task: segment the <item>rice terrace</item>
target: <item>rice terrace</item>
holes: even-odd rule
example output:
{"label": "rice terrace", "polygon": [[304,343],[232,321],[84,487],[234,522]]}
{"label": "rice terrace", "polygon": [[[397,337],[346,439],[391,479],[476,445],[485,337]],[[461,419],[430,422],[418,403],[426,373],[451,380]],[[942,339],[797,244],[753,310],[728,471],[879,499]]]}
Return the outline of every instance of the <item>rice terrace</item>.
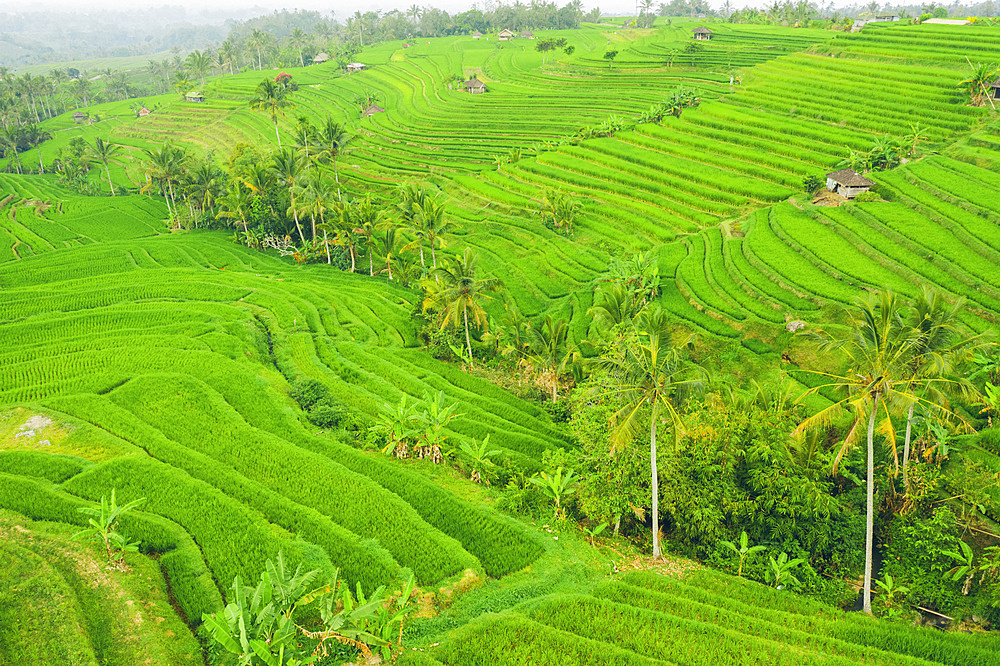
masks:
{"label": "rice terrace", "polygon": [[616,665],[837,664],[986,666],[1000,663],[1000,27],[994,3],[839,6],[787,1],[758,8],[685,0],[598,9],[576,2],[251,11],[211,7],[0,9],[0,665]]}

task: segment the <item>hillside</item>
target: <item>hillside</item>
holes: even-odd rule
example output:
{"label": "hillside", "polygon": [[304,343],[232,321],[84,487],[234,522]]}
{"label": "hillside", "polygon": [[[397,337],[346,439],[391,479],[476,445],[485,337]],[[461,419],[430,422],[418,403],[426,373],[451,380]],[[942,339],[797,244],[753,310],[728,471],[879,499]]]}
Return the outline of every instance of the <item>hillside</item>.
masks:
{"label": "hillside", "polygon": [[[990,664],[1000,662],[996,632],[962,636],[844,612],[825,603],[671,557],[669,565],[629,571],[648,548],[646,505],[627,507],[635,530],[588,543],[576,526],[596,527],[597,518],[553,518],[549,500],[527,480],[592,454],[571,415],[580,404],[555,397],[587,382],[580,367],[554,372],[551,405],[538,355],[520,364],[503,360],[501,337],[566,319],[562,341],[593,357],[604,334],[590,309],[614,276],[614,263],[647,251],[660,279],[654,299],[678,331],[696,333],[698,361],[744,388],[770,383],[797,394],[818,382],[804,373],[828,357],[785,325],[800,320],[809,332],[846,323],[840,311],[864,292],[886,289],[916,300],[928,285],[965,302],[959,323],[973,333],[995,332],[1000,314],[1000,122],[989,107],[971,107],[958,85],[971,59],[1000,60],[998,28],[894,25],[850,33],[769,26],[713,24],[714,40],[688,52],[690,21],[629,32],[596,25],[535,35],[568,40],[577,50],[539,54],[527,39],[503,43],[464,36],[380,43],[357,54],[367,69],[347,75],[333,63],[210,77],[199,105],[170,94],[141,100],[153,113],[137,118],[131,100],[87,107],[92,122],[77,125],[69,113],[40,123],[52,137],[18,156],[28,168],[64,160],[76,139],[120,144],[118,158],[73,180],[53,174],[0,173],[0,530],[0,562],[0,620],[16,618],[27,630],[0,635],[0,663],[15,663],[29,636],[48,636],[36,658],[88,664],[191,663],[200,619],[230,603],[233,578],[254,584],[276,554],[354,587],[399,589],[411,575],[423,596],[399,664]],[[314,248],[334,214],[370,198],[390,210],[402,185],[419,185],[438,196],[450,226],[437,246],[403,227],[377,252],[371,225],[356,271],[347,270],[355,246],[322,236],[326,260],[302,261],[237,240],[218,219],[223,193],[194,217],[196,196],[183,192],[174,204],[152,179],[147,152],[172,144],[224,175],[237,146],[268,161],[279,154],[271,118],[247,105],[262,78],[272,80],[283,70],[298,84],[277,127],[284,149],[296,144],[300,118],[344,122],[351,138],[334,163],[310,166],[344,195],[312,218]],[[816,555],[811,593],[829,602],[850,603],[859,563],[841,558],[845,530],[861,522],[861,456],[837,482],[828,481],[836,437],[828,432],[824,450],[800,474],[819,495],[844,498]],[[433,264],[451,262],[471,247],[481,273],[506,285],[488,304],[464,359],[461,335],[435,340],[429,305]],[[79,510],[112,495],[145,502],[121,524],[141,545],[114,588],[94,592],[68,538],[88,522]],[[869,173],[876,197],[829,206],[804,188],[803,178],[822,177],[882,137],[909,137],[916,149],[899,167]],[[394,440],[378,430],[394,407],[455,408],[436,433],[449,442],[450,464],[386,455]],[[983,434],[949,460],[926,453],[951,478],[1000,467]],[[692,520],[720,526],[710,548],[680,535],[671,548],[719,565],[717,541],[746,531],[734,514]],[[572,231],[553,228],[539,211],[553,191],[581,203]],[[778,519],[766,555],[802,548],[780,530],[817,521],[796,506]],[[830,404],[827,390],[765,422],[786,439],[791,420]],[[496,486],[473,484],[475,465],[461,443],[492,450]],[[966,614],[997,607],[984,572],[976,608],[950,584],[946,601]],[[118,614],[113,595],[156,612],[157,626],[134,628]],[[698,103],[655,119],[646,113],[681,87],[697,91]],[[708,416],[690,427],[692,440],[717,446],[729,431]],[[362,119],[356,96],[372,93],[386,112]],[[677,502],[663,525],[666,540],[690,517]],[[473,73],[488,85],[487,94],[470,96],[456,87]],[[965,395],[954,402],[979,429],[988,422]],[[994,486],[986,485],[982,515],[997,520]],[[764,491],[742,508],[744,518],[774,499]],[[707,497],[719,464],[712,459],[702,480]],[[956,504],[944,487],[922,501]],[[194,224],[178,223],[177,206],[190,208]],[[44,615],[34,599],[59,599]],[[776,453],[767,472],[786,474]],[[595,428],[607,440],[609,411]]]}

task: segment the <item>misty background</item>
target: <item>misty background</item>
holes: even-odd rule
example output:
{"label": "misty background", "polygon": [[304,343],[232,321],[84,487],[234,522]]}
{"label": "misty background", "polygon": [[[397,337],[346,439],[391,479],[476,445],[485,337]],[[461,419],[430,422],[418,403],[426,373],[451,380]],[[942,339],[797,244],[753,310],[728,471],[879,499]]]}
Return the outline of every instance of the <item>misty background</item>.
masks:
{"label": "misty background", "polygon": [[935,10],[953,16],[994,16],[997,1],[937,3],[880,3],[876,1],[846,5],[804,0],[672,0],[656,3],[652,0],[574,1],[567,4],[535,0],[528,3],[489,1],[473,3],[462,0],[438,0],[426,6],[392,0],[369,2],[324,2],[320,0],[295,0],[296,10],[264,4],[249,6],[236,0],[212,0],[210,4],[189,0],[156,7],[144,7],[113,0],[35,0],[31,2],[0,1],[0,65],[11,69],[100,58],[183,56],[195,50],[214,49],[227,40],[242,40],[255,27],[280,40],[297,28],[312,34],[322,24],[332,37],[349,38],[352,20],[367,20],[394,27],[383,30],[385,39],[465,34],[474,29],[496,28],[497,20],[514,29],[575,27],[558,18],[559,11],[571,11],[584,20],[621,16],[686,16],[725,20],[738,10],[754,7],[772,16],[783,14],[824,18],[890,13],[914,16]]}

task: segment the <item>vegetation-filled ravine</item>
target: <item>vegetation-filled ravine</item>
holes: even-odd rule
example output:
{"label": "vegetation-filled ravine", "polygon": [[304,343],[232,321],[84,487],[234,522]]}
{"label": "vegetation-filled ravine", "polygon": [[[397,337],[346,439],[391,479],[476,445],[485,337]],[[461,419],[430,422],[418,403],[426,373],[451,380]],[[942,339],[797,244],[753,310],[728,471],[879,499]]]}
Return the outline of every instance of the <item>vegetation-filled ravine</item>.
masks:
{"label": "vegetation-filled ravine", "polygon": [[232,24],[225,42],[168,59],[79,61],[47,72],[0,71],[0,664],[690,664],[1000,664],[1000,267],[1000,26],[990,18],[950,25],[934,6],[922,16],[875,17],[876,7],[837,13],[805,3],[735,11],[679,1],[613,19],[575,4],[498,5],[452,15],[434,8],[358,13],[341,23],[314,12],[280,12]]}

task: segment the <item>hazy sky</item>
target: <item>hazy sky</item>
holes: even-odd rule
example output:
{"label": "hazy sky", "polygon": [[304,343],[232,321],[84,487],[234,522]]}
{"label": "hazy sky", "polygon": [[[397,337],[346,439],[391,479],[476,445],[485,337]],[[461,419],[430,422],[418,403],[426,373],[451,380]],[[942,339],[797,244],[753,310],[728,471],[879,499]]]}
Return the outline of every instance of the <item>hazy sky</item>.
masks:
{"label": "hazy sky", "polygon": [[[207,10],[214,14],[229,10],[244,16],[255,8],[260,9],[253,14],[267,13],[275,9],[309,9],[326,13],[332,10],[337,18],[342,20],[357,10],[365,11],[375,9],[386,11],[396,8],[404,9],[413,4],[436,7],[451,12],[464,11],[474,4],[484,5],[483,1],[476,4],[471,0],[372,0],[367,2],[356,0],[294,0],[290,2],[273,1],[217,0],[173,0],[138,3],[133,0],[0,0],[0,11],[15,11],[48,9],[71,10],[85,12],[89,9],[119,9],[134,11],[143,6],[155,7],[164,5],[184,7],[188,18],[193,20],[199,12]],[[624,14],[635,11],[635,0],[583,0],[584,9],[589,10],[596,6],[606,13]],[[733,5],[763,4],[765,0],[736,0]],[[564,5],[569,0],[555,0],[558,5]],[[720,6],[723,0],[713,0],[711,4]],[[526,4],[531,0],[522,0]]]}

